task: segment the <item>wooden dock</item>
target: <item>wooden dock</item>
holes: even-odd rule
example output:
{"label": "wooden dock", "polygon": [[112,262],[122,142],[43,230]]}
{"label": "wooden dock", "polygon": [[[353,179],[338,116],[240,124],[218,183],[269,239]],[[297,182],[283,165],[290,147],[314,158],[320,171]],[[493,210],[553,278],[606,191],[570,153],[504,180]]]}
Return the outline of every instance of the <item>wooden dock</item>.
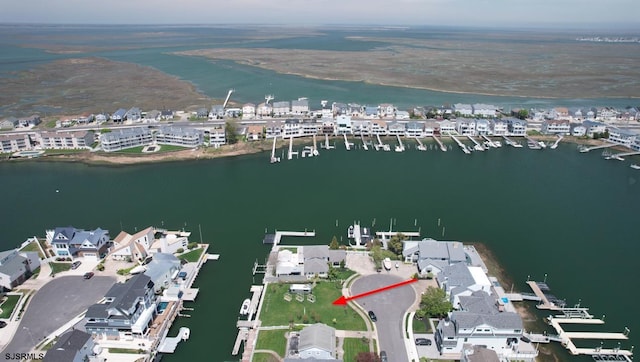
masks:
{"label": "wooden dock", "polygon": [[624,350],[617,348],[612,349],[594,348],[579,348],[575,346],[573,339],[606,340],[628,340],[628,329],[623,333],[599,332],[565,332],[561,324],[604,324],[603,320],[591,318],[556,318],[548,317],[549,324],[553,327],[560,338],[562,345],[573,355],[607,355],[632,356],[633,352],[629,350]]}
{"label": "wooden dock", "polygon": [[274,247],[280,243],[282,237],[315,237],[315,230],[311,231],[306,230],[302,232],[298,231],[276,231],[274,235],[273,243]]}
{"label": "wooden dock", "polygon": [[562,308],[553,303],[549,301],[545,293],[541,289],[537,281],[527,281],[527,283],[530,287],[535,295],[539,298],[541,303],[536,306],[538,309],[551,310],[561,310]]}

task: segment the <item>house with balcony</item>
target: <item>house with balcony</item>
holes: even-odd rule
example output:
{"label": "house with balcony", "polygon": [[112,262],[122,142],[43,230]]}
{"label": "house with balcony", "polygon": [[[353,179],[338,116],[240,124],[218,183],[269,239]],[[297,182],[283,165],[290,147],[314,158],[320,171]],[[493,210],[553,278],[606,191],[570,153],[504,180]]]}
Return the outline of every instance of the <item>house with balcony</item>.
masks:
{"label": "house with balcony", "polygon": [[491,130],[490,134],[496,136],[503,136],[508,134],[508,125],[506,121],[501,119],[494,119],[490,121],[491,126]]}
{"label": "house with balcony", "polygon": [[440,126],[438,122],[432,119],[429,120],[425,121],[423,125],[424,126],[423,137],[429,137],[435,135],[439,135],[440,133]]}
{"label": "house with balcony", "polygon": [[25,134],[0,134],[0,153],[10,153],[32,149],[31,142],[29,135]]}
{"label": "house with balcony", "polygon": [[47,350],[42,362],[80,362],[91,361],[95,354],[94,348],[95,344],[91,335],[80,330],[74,329],[59,336],[51,348]]}
{"label": "house with balcony", "polygon": [[440,134],[443,135],[448,135],[449,133],[454,134],[457,132],[456,129],[456,125],[457,121],[455,121],[444,119],[446,120],[439,121]]}
{"label": "house with balcony", "polygon": [[309,102],[307,98],[298,98],[300,99],[291,101],[291,114],[301,116],[305,116],[309,114]]}
{"label": "house with balcony", "polygon": [[0,129],[2,129],[9,130],[14,129],[19,125],[19,121],[17,118],[13,117],[8,117],[10,118],[3,119],[0,123]]}
{"label": "house with balcony", "polygon": [[11,290],[17,287],[32,276],[35,271],[40,267],[40,260],[38,252],[21,252],[16,249],[0,252],[0,292],[3,290]]}
{"label": "house with balcony", "polygon": [[183,127],[166,126],[158,128],[155,134],[155,143],[162,145],[171,145],[190,148],[196,148],[202,146],[204,142],[204,132],[200,130],[189,127]]}
{"label": "house with balcony", "polygon": [[280,101],[278,102],[274,102],[273,105],[273,116],[276,117],[285,117],[291,114],[290,103],[289,101]]}
{"label": "house with balcony", "polygon": [[124,231],[121,231],[112,242],[112,247],[110,248],[109,257],[115,260],[122,260],[141,261],[145,260],[149,253],[151,246],[155,240],[155,229],[151,226],[132,235]]}
{"label": "house with balcony", "polygon": [[416,138],[414,137],[422,138],[424,135],[424,122],[420,122],[412,121],[406,124],[405,136],[409,137]]}
{"label": "house with balcony", "polygon": [[586,129],[586,133],[587,137],[592,138],[594,137],[594,134],[603,134],[607,131],[607,127],[604,123],[595,121],[587,120],[582,123],[582,124]]}
{"label": "house with balcony", "polygon": [[629,148],[636,138],[640,137],[637,133],[631,130],[614,127],[608,127],[609,133],[608,141],[618,144],[622,145]]}
{"label": "house with balcony", "polygon": [[365,105],[363,109],[362,116],[363,118],[368,119],[375,119],[379,118],[379,113],[378,106]]}
{"label": "house with balcony", "polygon": [[271,117],[273,113],[273,107],[268,103],[263,102],[259,104],[256,108],[256,114],[258,118]]}
{"label": "house with balcony", "polygon": [[321,125],[320,133],[326,135],[335,135],[337,131],[337,127],[336,123],[332,120],[324,120]]}
{"label": "house with balcony", "polygon": [[371,129],[372,125],[371,121],[367,120],[352,120],[351,123],[352,131],[353,135],[360,136],[360,135],[365,136],[369,136],[371,133]]}
{"label": "house with balcony", "polygon": [[142,118],[142,113],[139,107],[131,107],[125,114],[125,118],[127,121],[134,122],[139,122]]}
{"label": "house with balcony", "polygon": [[473,108],[471,104],[466,104],[456,103],[458,104],[454,104],[453,109],[454,113],[458,114],[462,117],[469,117],[473,116]]}
{"label": "house with balcony", "polygon": [[247,140],[250,141],[257,141],[262,139],[263,137],[264,126],[262,125],[249,125],[247,129]]}
{"label": "house with balcony", "polygon": [[545,134],[552,134],[569,135],[571,132],[571,124],[569,120],[563,119],[554,119],[552,120],[546,120],[543,122],[541,131]]}
{"label": "house with balcony", "polygon": [[476,117],[492,118],[496,117],[498,108],[494,105],[484,104],[473,104],[472,107],[473,111],[473,115]]}
{"label": "house with balcony", "polygon": [[396,113],[396,109],[394,105],[385,103],[384,104],[380,104],[377,108],[378,108],[378,116],[381,118],[395,118]]}
{"label": "house with balcony", "polygon": [[526,136],[527,122],[523,120],[513,118],[509,118],[508,120],[507,118],[508,135],[513,136]]}
{"label": "house with balcony", "polygon": [[117,110],[111,115],[111,120],[114,122],[122,122],[127,119],[126,118],[127,110],[121,108]]}
{"label": "house with balcony", "polygon": [[87,231],[70,226],[68,227],[58,227],[52,230],[46,230],[46,239],[47,243],[52,249],[56,257],[75,258],[80,257],[96,259],[101,259],[107,252],[110,244],[108,231],[100,228],[93,230]]}
{"label": "house with balcony", "polygon": [[336,123],[337,127],[336,128],[337,134],[352,134],[352,121],[351,116],[347,115],[340,115],[336,117]]}
{"label": "house with balcony", "polygon": [[215,128],[209,130],[209,146],[216,148],[218,148],[221,146],[226,144],[226,133],[224,129],[222,128]]}
{"label": "house with balcony", "polygon": [[89,149],[94,142],[95,136],[93,131],[77,131],[59,132],[43,131],[36,134],[36,138],[38,142],[43,149]]}
{"label": "house with balcony", "polygon": [[300,133],[303,137],[308,136],[319,135],[322,127],[322,124],[318,122],[317,123],[315,119],[303,119],[300,124]]}
{"label": "house with balcony", "polygon": [[[349,103],[346,108],[346,112],[342,112],[339,114],[343,114],[350,115],[351,117],[358,118],[363,117],[364,113],[364,107],[359,104],[353,103]],[[377,108],[376,110],[376,115],[377,113]],[[338,113],[335,114],[338,115]]]}
{"label": "house with balcony", "polygon": [[371,134],[374,135],[386,136],[388,133],[387,122],[383,120],[380,120],[376,119],[371,121]]}
{"label": "house with balcony", "polygon": [[138,273],[124,283],[117,283],[105,294],[103,303],[95,304],[89,307],[85,315],[85,330],[96,338],[116,340],[133,337],[143,337],[147,335],[152,320],[156,313],[156,297],[154,291],[154,284],[149,276]]}
{"label": "house with balcony", "polygon": [[401,123],[396,121],[392,121],[388,123],[387,122],[388,135],[392,135],[393,136],[397,135],[404,136],[406,132],[406,127],[404,123]]}
{"label": "house with balcony", "polygon": [[256,115],[256,108],[255,104],[251,103],[247,103],[243,105],[242,110],[242,119],[245,120],[254,119]]}
{"label": "house with balcony", "polygon": [[154,293],[161,294],[162,290],[169,288],[172,280],[176,278],[181,268],[181,262],[174,254],[166,253],[156,253],[150,262],[144,266],[146,269],[144,275],[148,276],[153,284]]}
{"label": "house with balcony", "polygon": [[279,121],[268,121],[265,127],[266,137],[267,138],[281,137],[284,133],[284,129],[282,123]]}
{"label": "house with balcony", "polygon": [[150,254],[161,253],[167,253],[172,254],[176,253],[180,249],[187,250],[189,242],[189,238],[191,234],[189,231],[178,231],[158,230],[155,231],[160,233],[158,238],[154,240],[148,250]]}
{"label": "house with balcony", "polygon": [[113,152],[136,147],[150,145],[153,141],[153,137],[150,131],[147,127],[136,127],[134,128],[130,128],[122,129],[124,128],[115,129],[108,133],[102,133],[99,137],[102,149],[106,152]]}
{"label": "house with balcony", "polygon": [[631,143],[630,148],[634,150],[635,151],[640,151],[640,137],[636,137],[634,141]]}
{"label": "house with balcony", "polygon": [[493,132],[490,125],[490,121],[485,119],[477,119],[475,121],[475,125],[476,129],[475,131],[476,135],[489,135]]}
{"label": "house with balcony", "polygon": [[453,264],[461,263],[467,265],[467,257],[462,243],[454,241],[439,241],[431,239],[424,239],[419,241],[409,240],[403,242],[403,256],[406,263],[414,263],[417,267],[420,274],[424,276],[429,274],[436,276],[446,267]]}
{"label": "house with balcony", "polygon": [[577,137],[581,137],[585,136],[587,131],[586,127],[580,124],[576,125],[573,125],[573,127],[571,131],[571,135]]}
{"label": "house with balcony", "polygon": [[465,136],[472,136],[476,135],[476,120],[474,119],[466,119],[462,118],[464,119],[458,119],[456,122],[456,130],[458,134]]}
{"label": "house with balcony", "polygon": [[290,118],[285,120],[283,126],[283,137],[285,138],[298,137],[302,135],[301,133],[300,120],[296,118]]}

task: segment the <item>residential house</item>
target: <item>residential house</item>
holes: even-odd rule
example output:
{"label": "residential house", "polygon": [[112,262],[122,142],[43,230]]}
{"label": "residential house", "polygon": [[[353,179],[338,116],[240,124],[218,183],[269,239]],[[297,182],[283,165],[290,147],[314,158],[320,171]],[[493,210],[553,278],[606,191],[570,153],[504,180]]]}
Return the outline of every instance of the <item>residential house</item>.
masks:
{"label": "residential house", "polygon": [[36,138],[43,149],[90,149],[95,139],[95,135],[93,131],[82,131],[72,131],[58,132],[44,131],[37,133]]}
{"label": "residential house", "polygon": [[68,227],[58,227],[52,230],[46,230],[46,237],[47,243],[52,249],[56,257],[68,257],[75,258],[80,257],[98,259],[108,251],[109,243],[109,236],[108,231],[100,228],[91,231],[87,231],[70,226]]}
{"label": "residential house", "polygon": [[263,133],[265,129],[263,125],[249,125],[247,129],[247,140],[250,141],[254,141],[261,140],[263,137]]}
{"label": "residential house", "polygon": [[256,111],[258,118],[269,117],[273,116],[273,107],[268,103],[260,103],[257,107]]}
{"label": "residential house", "polygon": [[476,123],[475,119],[466,119],[462,118],[464,119],[458,119],[456,122],[456,130],[458,134],[465,136],[472,136],[476,135]]}
{"label": "residential house", "polygon": [[373,135],[377,135],[384,136],[388,134],[387,123],[386,121],[376,119],[372,121],[371,122],[371,134]]}
{"label": "residential house", "polygon": [[190,148],[196,148],[203,145],[204,141],[204,133],[203,131],[188,127],[183,127],[165,126],[159,128],[154,134],[156,144],[162,144],[178,146]]}
{"label": "residential house", "polygon": [[630,148],[634,150],[635,151],[640,151],[640,137],[636,137],[634,141],[631,143]]}
{"label": "residential house", "polygon": [[127,114],[127,110],[123,108],[119,108],[119,109],[111,114],[111,120],[115,122],[122,122],[124,121]]}
{"label": "residential house", "polygon": [[483,104],[474,104],[472,105],[473,111],[473,115],[477,117],[493,118],[496,117],[497,113],[497,108],[495,105]]}
{"label": "residential house", "polygon": [[439,135],[440,133],[440,124],[435,121],[436,120],[430,119],[425,122],[424,121],[424,126],[423,137],[428,137],[433,136],[437,134]]}
{"label": "residential house", "polygon": [[276,117],[284,117],[290,114],[291,112],[290,106],[290,102],[288,101],[280,101],[278,102],[274,102],[273,105],[273,116]]}
{"label": "residential house", "polygon": [[378,109],[378,116],[381,118],[395,118],[396,112],[396,108],[392,104],[388,104],[384,103],[386,104],[381,104],[377,107]]}
{"label": "residential house", "polygon": [[317,122],[313,119],[303,119],[301,123],[300,124],[300,132],[302,136],[310,136],[320,134],[320,131],[323,125]]}
{"label": "residential house", "polygon": [[59,336],[54,344],[47,351],[43,359],[43,362],[83,362],[90,361],[95,354],[94,350],[95,344],[91,335],[78,329],[73,329]]}
{"label": "residential house", "polygon": [[136,128],[115,129],[108,133],[102,133],[99,137],[102,149],[106,152],[112,152],[130,148],[149,145],[154,141],[150,130],[146,127],[134,127]]}
{"label": "residential house", "polygon": [[568,108],[564,107],[556,107],[552,109],[548,113],[547,117],[550,119],[555,120],[570,120],[570,113]]}
{"label": "residential house", "polygon": [[347,115],[340,115],[336,117],[336,123],[337,127],[336,128],[337,134],[352,134],[352,121],[351,116]]}
{"label": "residential house", "polygon": [[159,294],[165,289],[169,288],[172,280],[176,278],[181,268],[181,262],[175,255],[168,253],[154,253],[152,260],[145,267],[144,275],[148,276],[153,283],[153,287],[154,293]]}
{"label": "residential house", "polygon": [[140,109],[136,107],[132,107],[126,112],[125,117],[126,121],[136,122],[140,121],[142,117],[142,113]]}
{"label": "residential house", "polygon": [[282,249],[278,251],[276,266],[276,270],[275,274],[278,278],[280,276],[297,275],[302,275],[304,271],[304,263],[299,254],[287,249]]}
{"label": "residential house", "polygon": [[406,111],[396,111],[395,113],[395,117],[393,117],[397,120],[406,120],[410,119],[410,113]]}
{"label": "residential house", "polygon": [[490,134],[496,136],[502,136],[507,135],[508,131],[508,123],[505,121],[501,119],[494,119],[492,120],[491,121],[491,129]]}
{"label": "residential house", "polygon": [[461,358],[461,362],[501,362],[501,361],[496,352],[484,346],[479,346],[468,344],[463,345],[463,352]]}
{"label": "residential house", "polygon": [[490,125],[490,121],[485,119],[475,119],[475,128],[476,126],[475,134],[478,135],[489,135],[493,132]]}
{"label": "residential house", "polygon": [[351,114],[350,111],[350,107],[346,104],[337,102],[333,102],[331,108],[332,114],[338,116],[336,115],[347,114]]}
{"label": "residential house", "polygon": [[309,111],[309,103],[308,99],[304,98],[300,98],[297,100],[293,100],[291,103],[291,113],[294,115],[299,115],[304,116],[308,115]]}
{"label": "residential house", "polygon": [[599,120],[605,122],[611,121],[615,121],[619,113],[618,110],[612,107],[601,107],[597,109],[596,121],[597,120]]}
{"label": "residential house", "polygon": [[438,122],[439,124],[440,134],[443,135],[447,135],[451,133],[454,134],[456,133],[456,125],[457,121],[449,120],[445,119],[443,120]]}
{"label": "residential house", "polygon": [[32,148],[30,139],[28,134],[0,134],[0,153],[11,153],[20,151],[29,150]]}
{"label": "residential house", "polygon": [[156,299],[154,291],[154,285],[149,276],[142,274],[137,274],[124,283],[117,283],[105,294],[103,303],[91,305],[85,315],[85,330],[95,337],[113,340],[130,337],[144,337],[148,332],[150,324],[156,312]]}
{"label": "residential house", "polygon": [[286,138],[297,137],[301,136],[300,121],[301,120],[297,119],[289,118],[284,121],[284,129],[283,137]]}
{"label": "residential house", "polygon": [[282,123],[279,121],[269,121],[271,122],[267,122],[265,129],[266,134],[266,138],[271,138],[278,137],[282,136],[282,135],[284,131]]}
{"label": "residential house", "polygon": [[143,118],[143,122],[157,122],[161,120],[162,115],[161,111],[157,110],[152,110],[150,111],[145,113]]}
{"label": "residential house", "polygon": [[471,117],[473,114],[473,108],[471,104],[464,104],[458,103],[453,105],[453,111],[463,117]]}
{"label": "residential house", "polygon": [[245,120],[254,119],[256,115],[256,108],[255,104],[251,103],[247,103],[243,105],[242,110],[242,119]]}
{"label": "residential house", "polygon": [[507,123],[508,131],[510,136],[526,136],[527,122],[523,120],[511,118],[509,118],[508,120],[507,118]]}
{"label": "residential house", "polygon": [[571,131],[571,135],[577,137],[582,137],[586,135],[587,130],[585,126],[581,125],[574,125]]}
{"label": "residential house", "polygon": [[320,360],[334,360],[336,356],[336,340],[335,329],[319,322],[302,329],[299,333],[299,337],[298,350],[299,358],[303,360],[307,359]]}
{"label": "residential house", "polygon": [[429,274],[436,276],[447,266],[460,263],[466,265],[467,261],[467,257],[462,243],[454,241],[439,241],[431,239],[424,239],[420,241],[415,241],[411,240],[403,242],[403,257],[407,263],[415,263],[421,276]]}
{"label": "residential house", "polygon": [[330,250],[327,245],[317,245],[313,246],[306,246],[302,247],[302,258],[304,265],[304,274],[307,278],[320,277],[324,278],[328,277],[329,265],[337,267],[346,259],[346,252],[343,250]]}
{"label": "residential house", "polygon": [[109,254],[112,259],[117,260],[135,260],[141,262],[146,259],[149,251],[155,240],[155,229],[151,226],[132,235],[122,230],[113,240],[111,249]]}
{"label": "residential house", "polygon": [[416,137],[420,138],[424,136],[424,122],[420,122],[412,121],[406,124],[406,128],[405,135],[408,137]]}
{"label": "residential house", "polygon": [[366,105],[363,110],[362,117],[366,119],[374,119],[379,118],[379,111],[377,106],[374,106]]}
{"label": "residential house", "polygon": [[226,133],[224,129],[220,128],[217,128],[209,130],[209,146],[211,146],[217,148],[225,144],[226,144]]}
{"label": "residential house", "polygon": [[31,116],[23,119],[19,119],[19,126],[21,127],[28,128],[36,126],[40,124],[41,123],[41,119],[39,115],[33,115]]}
{"label": "residential house", "polygon": [[332,135],[336,134],[337,130],[337,127],[336,123],[332,120],[325,120],[322,122],[321,129],[321,134]]}
{"label": "residential house", "polygon": [[168,110],[162,110],[161,113],[161,119],[166,120],[172,120],[174,117],[174,113],[172,110]]}
{"label": "residential house", "polygon": [[602,134],[606,132],[607,128],[607,126],[603,123],[595,121],[587,120],[582,123],[582,124],[586,129],[586,135],[590,138],[594,137],[594,134]]}
{"label": "residential house", "polygon": [[108,116],[104,114],[97,114],[95,117],[95,119],[96,123],[100,124],[104,123],[108,120]]}
{"label": "residential house", "polygon": [[[223,106],[224,105],[212,105],[210,112],[206,112],[206,109],[201,110],[201,113],[197,114],[197,117],[202,118],[208,117],[210,119],[223,119],[225,115],[225,110]],[[208,114],[203,114],[206,113]]]}
{"label": "residential house", "polygon": [[[346,113],[345,111],[338,113],[340,114],[344,114],[352,116],[350,117],[358,118],[362,117],[364,113],[364,109],[361,105],[353,103],[349,103],[346,108]],[[375,114],[377,114],[377,107],[375,110]],[[344,107],[343,110],[345,109]]]}
{"label": "residential house", "polygon": [[608,141],[622,145],[629,148],[636,138],[640,137],[636,132],[627,129],[623,129],[615,127],[608,127],[609,134]]}
{"label": "residential house", "polygon": [[391,135],[400,135],[404,136],[406,132],[406,127],[404,123],[401,123],[396,121],[392,121],[387,124],[388,134]]}
{"label": "residential house", "polygon": [[187,250],[189,242],[188,237],[192,234],[187,231],[163,231],[161,236],[155,240],[149,249],[149,253],[167,253],[172,254],[176,253],[180,249]]}
{"label": "residential house", "polygon": [[569,135],[571,132],[571,125],[569,120],[563,119],[555,119],[551,120],[547,120],[543,122],[542,127],[542,133],[547,134],[552,134]]}
{"label": "residential house", "polygon": [[0,129],[12,129],[16,128],[19,124],[19,120],[17,118],[13,117],[10,117],[5,119],[0,122]]}
{"label": "residential house", "polygon": [[11,290],[21,284],[31,276],[40,266],[40,259],[37,252],[20,252],[16,249],[0,252],[0,289]]}
{"label": "residential house", "polygon": [[464,263],[454,263],[443,268],[441,272],[436,275],[436,279],[439,285],[446,293],[455,309],[459,305],[461,297],[470,295],[476,291],[483,291],[487,293],[491,293],[492,284],[489,280],[482,267],[476,266],[469,266]]}

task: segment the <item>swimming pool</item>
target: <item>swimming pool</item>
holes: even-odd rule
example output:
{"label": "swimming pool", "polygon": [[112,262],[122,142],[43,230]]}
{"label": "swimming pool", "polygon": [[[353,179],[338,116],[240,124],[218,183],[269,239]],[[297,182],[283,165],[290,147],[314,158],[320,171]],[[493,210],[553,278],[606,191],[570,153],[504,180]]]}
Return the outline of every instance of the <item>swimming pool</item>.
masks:
{"label": "swimming pool", "polygon": [[157,312],[158,314],[162,314],[165,309],[167,308],[168,304],[168,302],[160,302],[157,307]]}
{"label": "swimming pool", "polygon": [[503,297],[502,296],[501,301],[505,304],[509,303],[509,299],[507,297]]}

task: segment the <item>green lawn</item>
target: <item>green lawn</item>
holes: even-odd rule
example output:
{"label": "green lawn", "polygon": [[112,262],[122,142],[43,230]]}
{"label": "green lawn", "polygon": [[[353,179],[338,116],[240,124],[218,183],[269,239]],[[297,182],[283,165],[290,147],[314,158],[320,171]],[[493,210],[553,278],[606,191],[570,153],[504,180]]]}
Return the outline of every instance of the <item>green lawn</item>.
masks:
{"label": "green lawn", "polygon": [[355,274],[356,274],[356,272],[350,269],[345,268],[345,269],[336,268],[337,272],[336,277],[336,279],[341,280],[345,280],[349,278],[351,276]]}
{"label": "green lawn", "polygon": [[190,148],[172,145],[166,145],[162,144],[164,145],[160,145],[160,150],[157,152],[168,152],[185,150],[192,149]]}
{"label": "green lawn", "polygon": [[38,252],[40,258],[43,259],[46,257],[43,255],[37,242],[32,242],[28,244],[23,248],[19,250],[22,252]]}
{"label": "green lawn", "polygon": [[273,355],[265,353],[254,353],[252,361],[255,362],[278,362],[278,358],[277,360]]}
{"label": "green lawn", "polygon": [[8,319],[11,315],[21,296],[17,295],[7,295],[2,303],[1,305],[0,303],[0,308],[2,311],[0,314],[0,318]]}
{"label": "green lawn", "polygon": [[271,350],[277,353],[283,358],[285,353],[286,347],[286,341],[285,334],[289,330],[261,330],[258,335],[258,337],[256,345],[256,349],[260,349]]}
{"label": "green lawn", "polygon": [[49,155],[70,154],[74,154],[87,152],[90,150],[84,149],[45,149],[45,154]]}
{"label": "green lawn", "polygon": [[314,304],[306,299],[302,302],[297,301],[294,294],[288,303],[283,296],[288,292],[289,284],[280,283],[268,285],[266,292],[261,314],[262,326],[277,326],[288,325],[292,322],[298,324],[324,323],[337,329],[362,331],[366,330],[365,322],[354,310],[347,306],[335,306],[331,303],[341,296],[341,289],[339,284],[334,282],[319,281],[313,291],[316,298]]}
{"label": "green lawn", "polygon": [[188,262],[197,262],[199,259],[204,250],[203,248],[199,248],[188,252],[179,256],[179,259],[185,260]]}
{"label": "green lawn", "polygon": [[135,349],[117,348],[108,348],[109,352],[112,353],[132,354],[140,354],[144,351]]}
{"label": "green lawn", "polygon": [[66,263],[50,262],[49,264],[51,268],[51,275],[54,275],[60,272],[70,270],[71,267],[71,263]]}
{"label": "green lawn", "polygon": [[120,150],[121,151],[116,151],[116,153],[137,154],[142,154],[142,151],[145,146],[137,146],[139,147],[134,147],[126,149]]}
{"label": "green lawn", "polygon": [[369,343],[364,341],[360,338],[344,338],[343,346],[344,352],[343,362],[355,362],[357,354],[361,352],[369,352]]}
{"label": "green lawn", "polygon": [[430,324],[428,320],[427,319],[421,320],[417,319],[414,315],[413,324],[413,333],[428,333],[432,332]]}

